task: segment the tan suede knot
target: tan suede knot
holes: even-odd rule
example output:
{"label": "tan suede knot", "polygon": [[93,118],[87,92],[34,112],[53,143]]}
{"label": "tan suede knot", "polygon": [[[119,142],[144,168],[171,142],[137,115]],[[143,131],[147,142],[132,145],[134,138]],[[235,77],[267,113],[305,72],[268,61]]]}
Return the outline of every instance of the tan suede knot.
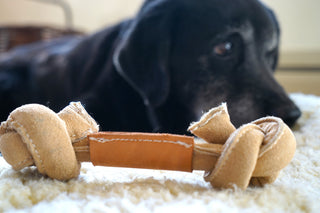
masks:
{"label": "tan suede knot", "polygon": [[86,112],[83,108],[80,103],[73,102],[57,114],[48,108],[38,104],[32,104],[24,105],[16,109],[11,113],[6,121],[1,123],[0,130],[0,149],[3,156],[6,160],[16,171],[28,166],[36,164],[39,172],[52,178],[62,180],[66,180],[78,176],[80,169],[80,164],[76,158],[72,143],[89,133],[98,131],[98,126],[95,122]]}
{"label": "tan suede knot", "polygon": [[[235,185],[243,189],[247,188],[250,183],[254,185],[261,185],[274,182],[280,171],[290,162],[294,155],[296,146],[295,138],[290,129],[280,118],[274,117],[266,117],[242,126],[230,135],[232,125],[228,116],[226,105],[222,105],[214,109],[203,115],[199,122],[194,123],[188,128],[192,133],[205,140],[209,138],[208,144],[195,144],[195,150],[196,154],[202,155],[202,158],[209,155],[213,156],[211,162],[207,161],[206,164],[201,166],[208,169],[205,174],[205,180],[210,182],[215,188],[230,188]],[[217,125],[229,127],[229,132],[225,131],[225,135],[218,134],[217,142],[211,132]],[[222,146],[220,138],[228,138]],[[198,168],[198,165],[193,166]]]}

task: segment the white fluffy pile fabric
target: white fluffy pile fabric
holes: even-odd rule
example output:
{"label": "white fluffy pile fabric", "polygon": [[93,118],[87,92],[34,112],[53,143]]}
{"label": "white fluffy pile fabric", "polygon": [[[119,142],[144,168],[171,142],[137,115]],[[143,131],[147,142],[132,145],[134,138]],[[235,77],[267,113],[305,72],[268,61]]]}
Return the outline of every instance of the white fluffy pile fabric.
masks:
{"label": "white fluffy pile fabric", "polygon": [[94,167],[88,163],[82,165],[81,174],[78,178],[67,182],[62,182],[43,177],[33,168],[28,168],[18,172],[11,169],[9,165],[0,156],[0,212],[111,212],[240,212],[320,212],[320,97],[298,94],[293,94],[292,97],[304,113],[294,128],[294,133],[297,139],[297,150],[293,161],[281,172],[279,177],[274,183],[261,188],[249,188],[245,191],[237,190],[216,190],[203,180],[201,172],[188,173],[180,172],[100,167]]}

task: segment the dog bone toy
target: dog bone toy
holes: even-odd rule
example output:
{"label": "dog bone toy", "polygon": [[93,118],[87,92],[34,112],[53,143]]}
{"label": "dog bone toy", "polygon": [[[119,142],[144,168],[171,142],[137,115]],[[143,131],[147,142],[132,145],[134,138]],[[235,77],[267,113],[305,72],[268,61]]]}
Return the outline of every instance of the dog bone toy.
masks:
{"label": "dog bone toy", "polygon": [[206,142],[194,142],[194,137],[169,134],[109,132],[98,132],[98,124],[88,114],[79,102],[73,102],[57,114],[44,106],[36,104],[30,104],[19,107],[11,113],[6,121],[1,123],[0,130],[0,150],[4,158],[16,171],[25,167],[35,165],[40,173],[59,180],[68,180],[78,176],[80,172],[81,162],[91,162],[95,165],[140,168],[186,171],[201,170],[205,171],[204,179],[212,184],[216,188],[231,188],[235,186],[245,190],[249,184],[260,185],[273,182],[280,172],[292,159],[295,151],[296,144],[295,139],[290,129],[281,119],[274,117],[266,117],[242,126],[237,131],[230,121],[225,103],[212,109],[201,117],[200,121],[191,124],[189,130],[195,135],[205,140]]}

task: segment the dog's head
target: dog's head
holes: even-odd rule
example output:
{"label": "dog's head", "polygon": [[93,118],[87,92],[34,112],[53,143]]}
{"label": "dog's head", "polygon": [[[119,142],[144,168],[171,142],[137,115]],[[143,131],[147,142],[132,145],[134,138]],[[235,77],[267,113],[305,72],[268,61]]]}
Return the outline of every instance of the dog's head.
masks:
{"label": "dog's head", "polygon": [[263,116],[270,115],[281,117],[287,124],[292,125],[300,116],[300,111],[289,98],[283,89],[276,81],[273,76],[278,60],[279,36],[279,27],[273,12],[256,0],[227,0],[223,1],[213,0],[198,1],[194,0],[150,0],[145,2],[140,11],[130,24],[129,28],[123,31],[120,43],[114,55],[114,62],[118,71],[142,97],[149,108],[161,107],[170,98],[175,98],[179,104],[188,108],[189,117],[198,117],[203,112],[223,102],[227,102],[232,122],[237,126]]}

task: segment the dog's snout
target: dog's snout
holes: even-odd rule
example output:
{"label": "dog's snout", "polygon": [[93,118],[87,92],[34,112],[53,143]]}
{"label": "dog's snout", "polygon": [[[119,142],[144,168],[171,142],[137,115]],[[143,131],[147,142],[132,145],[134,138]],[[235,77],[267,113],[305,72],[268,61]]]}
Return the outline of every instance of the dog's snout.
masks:
{"label": "dog's snout", "polygon": [[301,112],[299,108],[295,106],[293,108],[289,109],[287,109],[281,113],[276,113],[273,115],[282,118],[285,123],[290,127],[292,127],[299,118],[301,116]]}
{"label": "dog's snout", "polygon": [[289,126],[293,126],[294,124],[299,118],[301,116],[301,112],[299,108],[295,107],[295,108],[289,111],[286,117],[284,117],[284,122]]}

